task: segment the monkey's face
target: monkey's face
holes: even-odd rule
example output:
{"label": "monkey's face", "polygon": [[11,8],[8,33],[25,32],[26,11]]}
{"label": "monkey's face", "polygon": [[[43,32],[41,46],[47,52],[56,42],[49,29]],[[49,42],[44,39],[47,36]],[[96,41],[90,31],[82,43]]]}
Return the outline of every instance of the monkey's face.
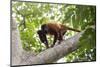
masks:
{"label": "monkey's face", "polygon": [[46,24],[44,24],[41,26],[41,30],[46,34],[47,34],[49,29],[48,28]]}

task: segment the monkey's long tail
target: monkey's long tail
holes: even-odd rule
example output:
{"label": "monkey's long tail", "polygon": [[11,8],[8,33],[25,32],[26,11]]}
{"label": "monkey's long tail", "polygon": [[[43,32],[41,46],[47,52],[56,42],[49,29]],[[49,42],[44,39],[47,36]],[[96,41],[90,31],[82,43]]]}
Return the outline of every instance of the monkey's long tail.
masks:
{"label": "monkey's long tail", "polygon": [[73,30],[71,31],[82,32],[79,30],[75,29],[68,27],[67,26],[67,30]]}

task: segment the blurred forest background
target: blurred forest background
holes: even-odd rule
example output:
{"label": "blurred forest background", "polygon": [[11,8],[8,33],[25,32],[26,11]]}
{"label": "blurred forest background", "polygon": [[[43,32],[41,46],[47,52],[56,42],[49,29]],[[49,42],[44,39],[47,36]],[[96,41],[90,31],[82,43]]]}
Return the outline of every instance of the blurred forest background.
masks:
{"label": "blurred forest background", "polygon": [[[96,6],[81,5],[61,4],[42,3],[26,2],[21,2],[13,1],[12,4],[12,17],[16,18],[18,29],[20,33],[21,43],[22,41],[22,46],[25,51],[33,51],[37,53],[39,53],[43,50],[45,50],[45,48],[44,44],[41,43],[37,34],[37,30],[39,30],[41,25],[48,22],[49,21],[53,20],[54,21],[58,21],[65,25],[76,29],[85,30],[85,32],[80,39],[79,43],[78,43],[80,47],[75,51],[64,57],[62,62],[72,62],[89,61],[95,61],[96,59],[96,31],[95,27],[96,23]],[[63,37],[68,38],[72,36],[75,35],[75,32],[72,32],[68,31],[65,35],[65,36]],[[48,36],[49,43],[53,42],[52,41],[52,37],[50,36]]]}

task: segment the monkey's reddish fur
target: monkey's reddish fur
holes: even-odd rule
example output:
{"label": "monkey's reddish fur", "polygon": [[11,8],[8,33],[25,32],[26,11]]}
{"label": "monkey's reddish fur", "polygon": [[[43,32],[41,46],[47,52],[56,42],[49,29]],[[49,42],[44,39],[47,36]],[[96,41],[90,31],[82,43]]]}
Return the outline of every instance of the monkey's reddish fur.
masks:
{"label": "monkey's reddish fur", "polygon": [[[75,32],[79,32],[81,31],[68,27],[65,25],[58,23],[48,23],[46,24],[41,25],[41,30],[38,31],[39,37],[40,35],[40,40],[45,44],[47,48],[49,48],[48,43],[46,36],[46,34],[54,35],[54,41],[52,46],[50,47],[53,47],[54,46],[56,41],[59,40],[59,44],[63,39],[63,36],[66,32],[68,30],[77,31]],[[41,35],[41,33],[42,33],[42,34]]]}

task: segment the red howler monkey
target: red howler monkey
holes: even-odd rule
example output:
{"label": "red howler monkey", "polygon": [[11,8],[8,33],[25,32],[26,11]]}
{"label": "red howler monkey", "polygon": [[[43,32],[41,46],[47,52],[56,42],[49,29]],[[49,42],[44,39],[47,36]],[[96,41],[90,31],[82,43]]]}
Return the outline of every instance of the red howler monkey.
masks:
{"label": "red howler monkey", "polygon": [[48,34],[53,35],[54,35],[54,38],[53,45],[51,45],[52,48],[55,44],[57,40],[59,40],[59,44],[63,39],[63,36],[66,32],[68,30],[77,31],[75,32],[79,32],[81,31],[71,28],[70,28],[62,24],[54,23],[48,23],[46,24],[41,25],[41,30],[38,30],[37,32],[41,41],[41,42],[45,44],[46,48],[50,48],[49,47],[46,35]]}

